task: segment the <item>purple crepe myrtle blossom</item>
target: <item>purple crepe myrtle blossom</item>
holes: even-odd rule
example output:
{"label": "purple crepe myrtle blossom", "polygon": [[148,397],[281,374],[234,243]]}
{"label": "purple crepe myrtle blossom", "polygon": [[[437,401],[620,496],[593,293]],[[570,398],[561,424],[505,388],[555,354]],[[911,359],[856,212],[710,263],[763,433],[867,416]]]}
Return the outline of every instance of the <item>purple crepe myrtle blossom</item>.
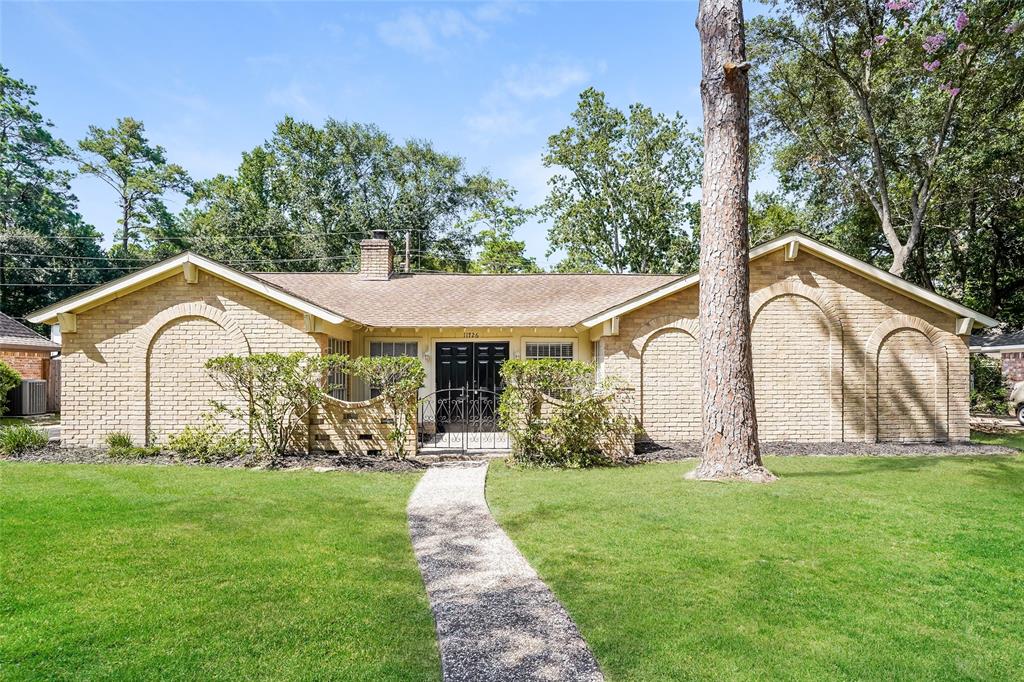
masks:
{"label": "purple crepe myrtle blossom", "polygon": [[868,59],[867,58],[871,57],[872,53],[872,49],[865,49],[861,54],[862,58]]}
{"label": "purple crepe myrtle blossom", "polygon": [[1009,25],[1004,31],[1004,33],[1009,34],[1015,33],[1019,29],[1021,24],[1018,21]]}
{"label": "purple crepe myrtle blossom", "polygon": [[939,86],[939,90],[946,93],[951,97],[954,97],[960,93],[961,89],[958,87],[953,87],[952,84],[947,82]]}
{"label": "purple crepe myrtle blossom", "polygon": [[874,37],[874,41],[877,45],[881,46],[885,44],[889,39],[886,35],[878,35]]}
{"label": "purple crepe myrtle blossom", "polygon": [[923,69],[929,72],[933,72],[939,68],[940,64],[940,60],[936,60],[932,62],[923,62]]}
{"label": "purple crepe myrtle blossom", "polygon": [[961,42],[957,47],[957,54],[961,54],[967,50],[969,46],[965,43]]}
{"label": "purple crepe myrtle blossom", "polygon": [[913,9],[915,3],[910,0],[891,0],[885,4],[887,8],[893,11],[906,10]]}
{"label": "purple crepe myrtle blossom", "polygon": [[955,20],[955,30],[959,33],[965,29],[969,22],[968,16],[965,11],[960,11],[958,15]]}
{"label": "purple crepe myrtle blossom", "polygon": [[922,44],[922,46],[927,54],[933,54],[939,50],[947,41],[946,33],[940,32],[933,35],[926,37]]}

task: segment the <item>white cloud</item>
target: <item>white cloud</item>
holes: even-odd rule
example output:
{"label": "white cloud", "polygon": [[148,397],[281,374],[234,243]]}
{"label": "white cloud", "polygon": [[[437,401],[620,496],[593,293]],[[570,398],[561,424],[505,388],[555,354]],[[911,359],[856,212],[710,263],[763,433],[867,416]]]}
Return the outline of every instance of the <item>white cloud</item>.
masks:
{"label": "white cloud", "polygon": [[466,117],[466,123],[473,131],[485,137],[500,135],[520,134],[533,132],[536,128],[537,119],[529,117],[520,109],[507,109],[503,110],[490,109]]}
{"label": "white cloud", "polygon": [[287,86],[270,90],[266,96],[266,101],[270,104],[285,109],[287,113],[312,118],[322,118],[323,111],[308,92],[306,87],[296,81],[292,81]]}
{"label": "white cloud", "polygon": [[378,36],[387,44],[424,57],[434,57],[442,55],[445,51],[445,44],[456,39],[468,38],[480,41],[488,35],[481,25],[456,8],[440,9],[422,10],[406,9],[400,12],[394,19],[382,22],[377,27]]}
{"label": "white cloud", "polygon": [[582,64],[566,59],[540,59],[524,65],[512,65],[503,70],[501,78],[493,84],[481,100],[477,111],[466,117],[467,126],[482,138],[491,138],[501,135],[516,135],[535,131],[539,115],[527,113],[526,108],[539,101],[553,99],[578,88],[590,78],[590,73]]}
{"label": "white cloud", "polygon": [[579,64],[562,61],[558,62],[536,62],[523,66],[513,66],[506,69],[501,88],[515,98],[523,100],[555,98],[567,90],[585,82],[590,76],[589,72]]}

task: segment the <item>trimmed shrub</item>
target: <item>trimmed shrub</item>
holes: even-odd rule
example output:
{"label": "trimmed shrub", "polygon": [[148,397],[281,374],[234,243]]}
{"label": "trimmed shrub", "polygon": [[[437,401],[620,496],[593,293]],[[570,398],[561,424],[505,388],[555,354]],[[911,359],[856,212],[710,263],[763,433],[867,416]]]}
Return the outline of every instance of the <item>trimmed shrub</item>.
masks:
{"label": "trimmed shrub", "polygon": [[351,365],[352,374],[380,391],[381,398],[394,428],[388,433],[388,439],[392,445],[392,453],[399,458],[405,458],[406,433],[415,420],[415,407],[419,388],[424,384],[426,374],[422,364],[416,357],[366,357],[355,358]]}
{"label": "trimmed shrub", "polygon": [[251,449],[247,436],[240,432],[225,433],[224,426],[214,420],[211,415],[204,415],[204,423],[200,426],[186,426],[181,432],[171,435],[168,439],[168,447],[183,456],[204,463],[239,458],[249,453]]}
{"label": "trimmed shrub", "polygon": [[11,390],[19,385],[22,379],[21,375],[14,369],[4,361],[0,360],[0,416],[6,413],[8,406],[7,395]]}
{"label": "trimmed shrub", "polygon": [[46,432],[26,424],[15,424],[0,429],[0,453],[9,456],[16,455],[28,450],[41,448],[47,445],[49,438]]}
{"label": "trimmed shrub", "polygon": [[627,417],[616,410],[616,402],[625,396],[625,387],[614,378],[597,381],[595,367],[583,361],[545,360],[509,360],[503,364],[501,372],[505,385],[499,407],[499,423],[509,434],[512,447],[510,461],[520,464],[579,468],[609,463],[618,449],[633,436]]}
{"label": "trimmed shrub", "polygon": [[135,446],[132,438],[127,432],[112,432],[107,435],[105,440],[108,446],[107,456],[111,458],[122,459],[138,459],[158,455],[161,450],[157,447],[139,447]]}
{"label": "trimmed shrub", "polygon": [[241,407],[230,406],[220,402],[211,401],[215,410],[244,424],[255,455],[262,458],[272,457],[284,453],[293,441],[294,436],[308,414],[324,403],[335,386],[329,382],[333,370],[346,371],[350,360],[344,355],[314,355],[297,352],[286,355],[275,353],[252,354],[247,356],[229,355],[212,358],[206,362],[205,367],[219,387],[240,398]]}

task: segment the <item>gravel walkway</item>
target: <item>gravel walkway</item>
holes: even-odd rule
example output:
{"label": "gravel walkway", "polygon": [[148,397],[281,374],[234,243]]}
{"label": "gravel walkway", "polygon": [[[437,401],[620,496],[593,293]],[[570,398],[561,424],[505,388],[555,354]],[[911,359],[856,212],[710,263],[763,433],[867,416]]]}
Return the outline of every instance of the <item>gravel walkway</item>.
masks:
{"label": "gravel walkway", "polygon": [[483,494],[487,468],[486,463],[439,466],[428,470],[410,497],[408,512],[412,542],[435,616],[444,678],[445,682],[477,680],[604,680],[598,665],[571,618],[490,514]]}

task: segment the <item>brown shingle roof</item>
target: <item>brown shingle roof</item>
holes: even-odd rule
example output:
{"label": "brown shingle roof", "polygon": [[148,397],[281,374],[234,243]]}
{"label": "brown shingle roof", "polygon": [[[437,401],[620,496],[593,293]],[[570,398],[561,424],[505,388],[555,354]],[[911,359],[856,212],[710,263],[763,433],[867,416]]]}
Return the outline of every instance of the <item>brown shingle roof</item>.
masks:
{"label": "brown shingle roof", "polygon": [[530,327],[570,327],[591,316],[680,278],[676,275],[541,274],[515,275],[428,274],[396,275],[386,281],[368,281],[353,273],[251,273],[275,286],[362,324],[375,327],[509,326]]}
{"label": "brown shingle roof", "polygon": [[0,311],[0,346],[14,346],[50,350],[59,350],[59,345],[42,336]]}

